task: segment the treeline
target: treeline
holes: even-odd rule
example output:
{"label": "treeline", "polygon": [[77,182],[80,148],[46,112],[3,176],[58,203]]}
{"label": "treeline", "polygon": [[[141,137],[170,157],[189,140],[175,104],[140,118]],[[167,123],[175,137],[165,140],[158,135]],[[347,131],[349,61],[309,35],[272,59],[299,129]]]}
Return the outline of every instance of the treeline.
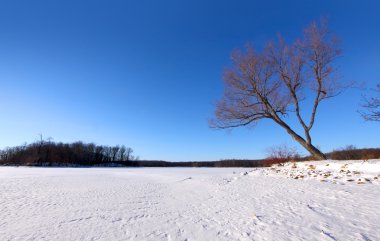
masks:
{"label": "treeline", "polygon": [[375,159],[379,159],[380,157],[380,148],[366,148],[358,149],[355,147],[350,145],[342,149],[335,150],[331,152],[326,155],[329,159],[338,160],[362,160]]}
{"label": "treeline", "polygon": [[40,166],[78,165],[88,166],[115,163],[124,163],[136,160],[132,148],[123,146],[124,145],[110,146],[97,145],[93,143],[84,143],[80,141],[72,143],[58,143],[48,140],[42,140],[32,143],[14,147],[8,147],[0,151],[0,165],[17,165]]}
{"label": "treeline", "polygon": [[[380,148],[357,148],[352,145],[350,145],[343,148],[340,148],[332,151],[325,154],[327,159],[336,160],[363,160],[376,159],[380,159]],[[314,160],[312,156],[305,156],[307,157],[302,157],[296,158],[293,160],[298,161],[312,161]]]}
{"label": "treeline", "polygon": [[[129,165],[141,167],[259,167],[270,166],[269,162],[266,160],[252,160],[234,159],[230,159],[232,160],[210,161],[185,162],[178,162],[156,161],[144,161],[142,160],[129,162]],[[272,161],[271,164],[273,164]]]}
{"label": "treeline", "polygon": [[[92,143],[84,143],[79,141],[72,143],[57,143],[50,140],[43,140],[32,143],[14,147],[10,147],[0,150],[0,165],[40,166],[114,166],[137,167],[267,167],[277,163],[281,163],[289,161],[302,161],[313,160],[313,157],[300,157],[294,154],[292,150],[284,147],[271,149],[269,158],[258,160],[234,159],[217,161],[181,162],[153,161],[139,160],[133,154],[133,149],[122,145],[112,146],[97,145]],[[363,160],[380,158],[380,148],[374,148],[358,149],[351,145],[344,148],[338,149],[326,154],[328,159],[339,160]]]}
{"label": "treeline", "polygon": [[23,166],[114,166],[137,167],[258,167],[269,166],[274,163],[283,162],[286,160],[280,159],[252,160],[240,160],[236,159],[216,161],[180,162],[154,161],[140,160],[133,155],[133,149],[122,145],[112,146],[97,145],[93,143],[85,143],[80,141],[72,143],[68,143],[54,142],[49,139],[44,141],[41,137],[41,140],[28,144],[12,147],[8,147],[0,151],[0,165]]}

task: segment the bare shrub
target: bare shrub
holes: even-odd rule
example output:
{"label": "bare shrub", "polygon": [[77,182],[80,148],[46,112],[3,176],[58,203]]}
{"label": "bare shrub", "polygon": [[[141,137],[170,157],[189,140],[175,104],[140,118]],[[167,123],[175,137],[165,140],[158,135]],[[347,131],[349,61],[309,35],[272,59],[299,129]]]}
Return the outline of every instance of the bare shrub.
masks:
{"label": "bare shrub", "polygon": [[267,159],[275,159],[292,160],[298,159],[301,157],[300,156],[296,148],[294,147],[289,147],[288,145],[284,144],[280,145],[267,148],[266,153],[267,151]]}

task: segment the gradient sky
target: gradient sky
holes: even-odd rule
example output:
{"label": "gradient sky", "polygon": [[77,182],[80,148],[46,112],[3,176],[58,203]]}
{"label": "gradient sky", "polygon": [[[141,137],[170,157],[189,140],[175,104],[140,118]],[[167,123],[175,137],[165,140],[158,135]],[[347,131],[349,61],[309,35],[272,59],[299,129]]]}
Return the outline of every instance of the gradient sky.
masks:
{"label": "gradient sky", "polygon": [[[146,0],[104,1],[2,0],[0,7],[0,148],[35,141],[40,133],[45,137],[51,137],[56,141],[70,142],[78,140],[107,145],[124,144],[133,148],[140,159],[157,159],[173,161],[196,160],[215,160],[229,158],[260,158],[265,156],[267,147],[282,144],[297,145],[285,131],[269,120],[264,120],[254,128],[241,128],[230,131],[218,131],[208,128],[208,120],[213,117],[215,103],[222,96],[223,88],[222,76],[224,68],[230,65],[230,54],[233,49],[243,47],[248,41],[260,48],[266,40],[274,38],[278,32],[290,39],[299,36],[310,22],[324,16],[328,17],[331,30],[341,38],[344,54],[339,60],[340,73],[343,81],[365,82],[367,87],[374,87],[380,80],[380,1],[307,0],[291,1],[226,1],[175,0],[167,1]],[[363,90],[351,89],[321,105],[312,134],[314,143],[324,151],[328,151],[351,144],[361,147],[380,147],[380,123],[363,121],[357,112]],[[291,125],[295,126],[296,122],[290,118]]]}

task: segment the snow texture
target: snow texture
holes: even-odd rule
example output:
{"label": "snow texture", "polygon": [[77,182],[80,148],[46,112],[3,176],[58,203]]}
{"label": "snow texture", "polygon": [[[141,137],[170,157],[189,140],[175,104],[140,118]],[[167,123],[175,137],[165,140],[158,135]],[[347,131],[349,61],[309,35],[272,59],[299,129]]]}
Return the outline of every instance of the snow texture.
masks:
{"label": "snow texture", "polygon": [[[253,169],[224,168],[53,168],[0,167],[0,240],[374,240],[380,240],[380,187],[372,180],[370,184],[360,185],[356,182],[345,182],[341,185],[330,182],[320,182],[318,178],[295,179],[269,168]],[[292,170],[291,164],[281,169]],[[373,176],[379,175],[375,169]]]}
{"label": "snow texture", "polygon": [[329,160],[327,161],[305,162],[290,162],[283,164],[272,165],[272,168],[265,168],[255,169],[248,174],[253,175],[273,175],[277,176],[279,174],[290,178],[299,179],[316,179],[322,182],[330,182],[334,184],[339,184],[343,185],[349,182],[360,184],[373,184],[380,185],[380,160],[352,161],[335,161]]}

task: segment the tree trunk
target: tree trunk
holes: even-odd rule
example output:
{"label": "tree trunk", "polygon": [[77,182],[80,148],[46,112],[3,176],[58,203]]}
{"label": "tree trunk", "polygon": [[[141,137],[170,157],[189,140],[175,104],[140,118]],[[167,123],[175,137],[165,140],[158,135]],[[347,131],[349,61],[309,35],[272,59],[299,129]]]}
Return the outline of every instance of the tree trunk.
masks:
{"label": "tree trunk", "polygon": [[286,123],[282,122],[280,122],[280,123],[276,121],[278,123],[287,131],[287,133],[291,135],[294,140],[295,140],[305,148],[312,156],[318,160],[324,160],[328,159],[326,157],[321,151],[311,144],[311,142],[307,142],[305,139],[300,136],[289,127]]}
{"label": "tree trunk", "polygon": [[307,149],[312,156],[319,160],[325,160],[327,159],[325,155],[318,149],[311,144],[307,143],[303,144],[300,142],[299,143],[306,149]]}

